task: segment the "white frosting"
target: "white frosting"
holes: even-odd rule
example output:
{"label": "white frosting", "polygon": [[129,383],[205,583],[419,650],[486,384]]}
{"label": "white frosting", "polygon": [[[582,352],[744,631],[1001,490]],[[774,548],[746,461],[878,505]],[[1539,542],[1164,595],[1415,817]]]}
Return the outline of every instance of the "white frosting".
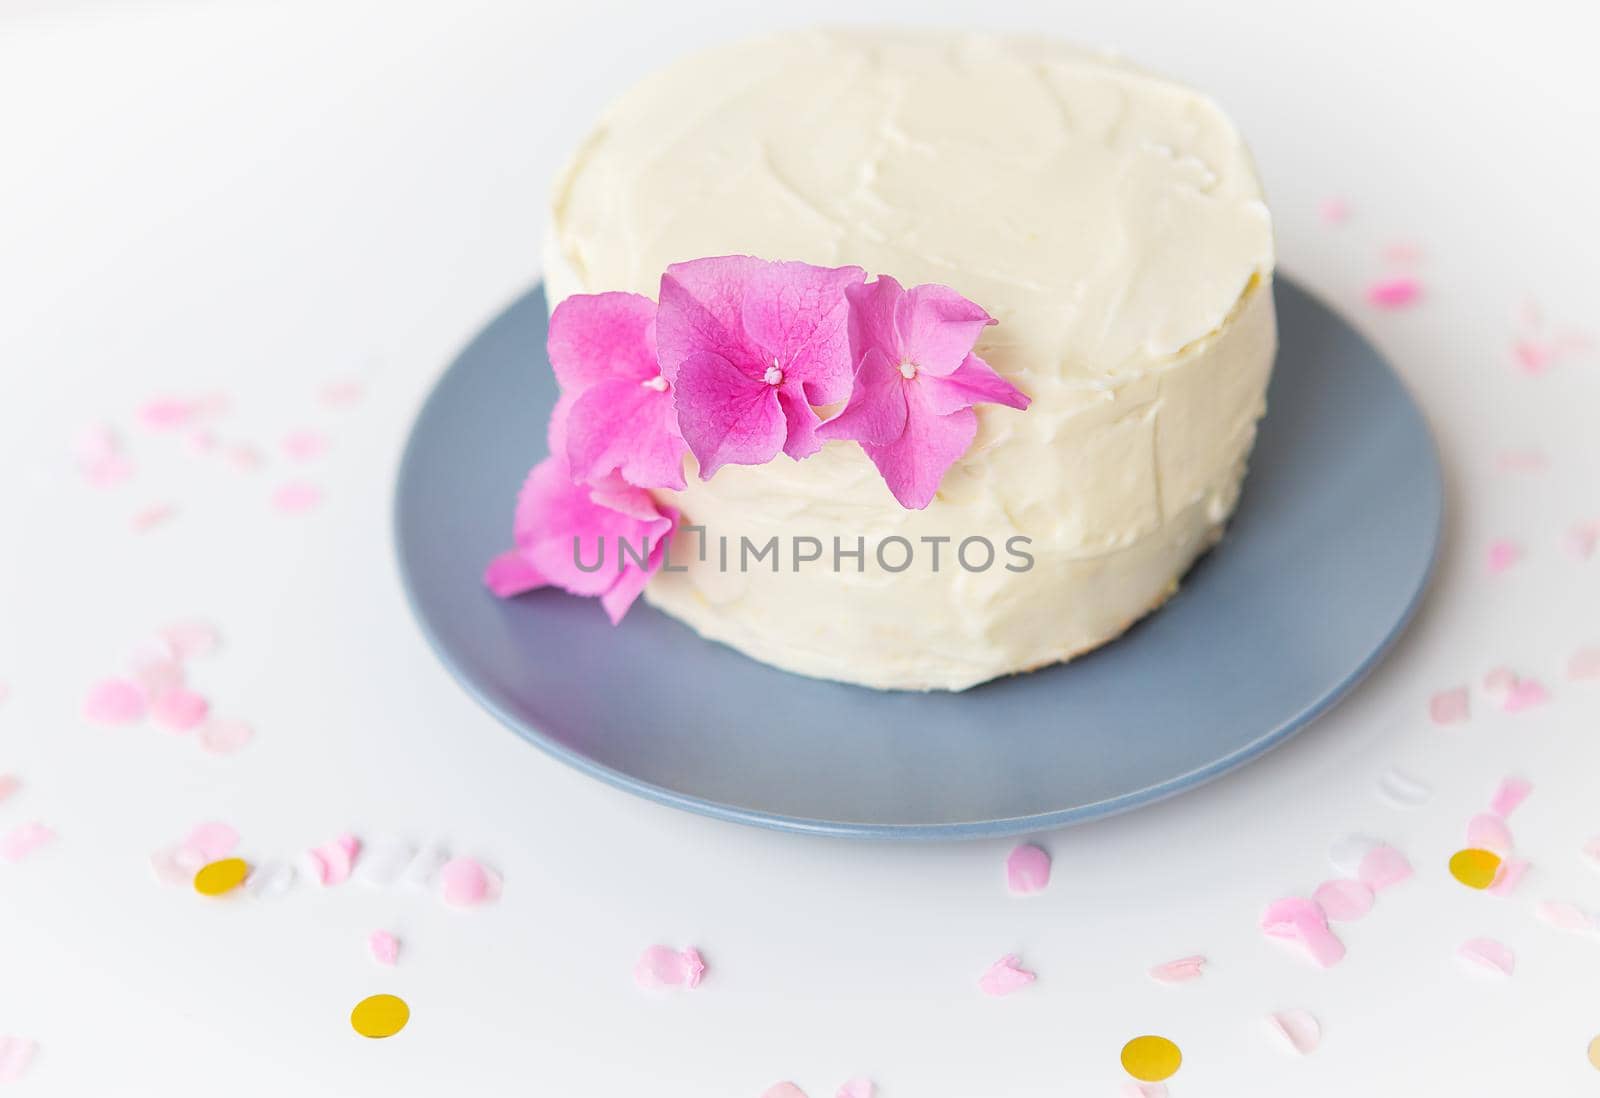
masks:
{"label": "white frosting", "polygon": [[[1204,96],[1116,61],[1049,41],[931,33],[809,31],[723,47],[650,76],[611,107],[556,188],[545,267],[552,306],[569,293],[621,289],[653,295],[668,263],[730,252],[861,267],[902,281],[947,283],[997,317],[976,350],[1034,401],[1028,412],[980,405],[978,438],[924,512],[901,509],[857,445],[832,442],[810,460],[721,470],[668,496],[711,539],[706,562],[699,562],[695,535],[680,535],[672,559],[689,570],[655,577],[646,598],[708,636],[790,671],[881,687],[962,689],[992,677],[1068,659],[1113,637],[1165,598],[1234,508],[1275,352],[1272,227],[1250,156],[1228,118]],[[951,563],[955,544],[976,535],[999,550],[994,567],[974,573]],[[907,538],[917,553],[911,568],[891,574],[874,561],[873,547],[891,535]],[[764,561],[740,572],[739,539],[758,545],[780,538],[781,572]],[[819,538],[825,559],[792,571],[793,538]],[[866,567],[831,568],[834,537],[848,549],[865,538]],[[1006,543],[1028,537],[1032,568],[1007,572]],[[925,538],[947,538],[937,573]],[[731,539],[730,570],[719,566],[719,538]]]}

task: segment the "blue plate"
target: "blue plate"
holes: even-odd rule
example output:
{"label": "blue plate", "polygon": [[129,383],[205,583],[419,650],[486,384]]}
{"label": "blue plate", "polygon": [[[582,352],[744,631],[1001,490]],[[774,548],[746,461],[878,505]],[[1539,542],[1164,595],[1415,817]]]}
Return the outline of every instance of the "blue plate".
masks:
{"label": "blue plate", "polygon": [[1359,681],[1407,623],[1428,581],[1440,533],[1443,498],[1437,457],[1424,419],[1396,375],[1347,322],[1282,278],[1276,284],[1281,349],[1240,509],[1218,548],[1199,563],[1167,606],[1114,643],[1078,661],[956,694],[885,693],[783,673],[708,641],[641,602],[613,629],[596,603],[548,590],[501,602],[480,585],[485,562],[510,544],[513,500],[524,474],[544,453],[545,421],[557,391],[545,355],[546,303],[540,287],[523,296],[479,334],[442,377],[416,421],[398,476],[395,522],[400,568],[415,614],[446,666],[475,698],[519,735],[590,775],[661,802],[733,821],[804,832],[864,837],[947,838],[1022,833],[1088,820],[1165,798],[1236,768],[1302,729]]}

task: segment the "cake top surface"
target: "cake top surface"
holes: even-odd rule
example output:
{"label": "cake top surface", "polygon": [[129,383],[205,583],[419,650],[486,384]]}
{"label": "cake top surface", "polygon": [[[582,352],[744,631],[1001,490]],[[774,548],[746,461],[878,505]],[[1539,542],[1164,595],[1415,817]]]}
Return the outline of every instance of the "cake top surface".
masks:
{"label": "cake top surface", "polygon": [[889,273],[905,283],[942,282],[981,304],[999,320],[979,348],[1008,377],[1099,384],[1148,371],[1219,328],[1255,279],[1269,277],[1274,258],[1271,224],[1251,157],[1231,121],[1207,97],[1114,59],[1048,40],[933,32],[812,30],[727,45],[676,63],[641,82],[615,102],[556,186],[551,242],[576,291],[628,290],[654,296],[662,271],[671,263],[709,255],[744,253]]}

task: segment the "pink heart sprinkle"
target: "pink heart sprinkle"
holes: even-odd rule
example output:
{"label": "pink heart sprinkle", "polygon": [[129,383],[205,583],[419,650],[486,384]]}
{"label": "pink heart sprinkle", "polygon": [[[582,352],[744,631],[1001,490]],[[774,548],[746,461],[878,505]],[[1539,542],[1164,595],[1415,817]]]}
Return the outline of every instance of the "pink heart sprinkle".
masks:
{"label": "pink heart sprinkle", "polygon": [[19,1081],[26,1073],[37,1050],[37,1043],[25,1037],[0,1035],[0,1084],[7,1084]]}
{"label": "pink heart sprinkle", "polygon": [[183,841],[182,847],[195,852],[199,857],[202,864],[226,857],[235,849],[240,838],[236,830],[225,822],[209,821],[197,825]]}
{"label": "pink heart sprinkle", "polygon": [[150,703],[150,714],[154,723],[170,732],[185,733],[199,726],[206,718],[209,712],[209,702],[202,696],[190,690],[180,688],[159,694]]}
{"label": "pink heart sprinkle", "polygon": [[17,826],[0,838],[0,860],[15,863],[30,855],[36,850],[54,840],[56,835],[48,826],[38,822],[31,822]]}
{"label": "pink heart sprinkle", "polygon": [[352,834],[343,834],[326,844],[307,852],[307,860],[310,864],[315,878],[325,887],[340,884],[348,879],[360,850],[360,840]]}
{"label": "pink heart sprinkle", "polygon": [[160,630],[160,637],[178,660],[184,661],[213,654],[220,646],[221,641],[218,629],[210,623],[196,620],[174,622]]}
{"label": "pink heart sprinkle", "polygon": [[1386,845],[1381,845],[1371,850],[1363,857],[1357,872],[1359,879],[1376,893],[1412,877],[1413,870],[1408,860],[1398,850]]}
{"label": "pink heart sprinkle", "polygon": [[1051,860],[1047,852],[1034,844],[1021,844],[1011,851],[1006,862],[1007,882],[1011,892],[1018,895],[1032,894],[1043,890],[1050,880]]}
{"label": "pink heart sprinkle", "polygon": [[773,1085],[763,1092],[760,1098],[806,1098],[804,1091],[792,1082],[784,1081]]}
{"label": "pink heart sprinkle", "polygon": [[1498,539],[1490,544],[1487,553],[1487,566],[1490,574],[1499,574],[1505,572],[1521,559],[1523,551],[1520,545],[1508,539]]}
{"label": "pink heart sprinkle", "polygon": [[1321,1034],[1320,1026],[1315,1017],[1305,1010],[1295,1009],[1270,1015],[1265,1020],[1269,1029],[1292,1050],[1302,1055],[1310,1054],[1319,1047]]}
{"label": "pink heart sprinkle", "polygon": [[320,432],[308,429],[302,429],[290,433],[283,440],[282,447],[287,456],[294,460],[303,461],[315,459],[323,454],[327,448],[327,437]]}
{"label": "pink heart sprinkle", "polygon": [[1512,848],[1512,837],[1503,817],[1494,813],[1482,813],[1475,816],[1469,821],[1466,831],[1467,846],[1491,851],[1503,855],[1510,852]]}
{"label": "pink heart sprinkle", "polygon": [[643,951],[634,968],[634,980],[639,987],[649,990],[657,990],[669,987],[695,988],[700,984],[705,970],[703,959],[695,948],[679,951],[663,945],[652,945]]}
{"label": "pink heart sprinkle", "polygon": [[1149,975],[1159,982],[1172,984],[1191,981],[1200,977],[1203,973],[1203,967],[1207,962],[1205,956],[1194,955],[1156,965],[1149,970]]}
{"label": "pink heart sprinkle", "polygon": [[192,402],[175,398],[160,398],[148,402],[139,409],[138,416],[146,426],[156,430],[173,430],[189,423],[195,414],[196,408]]}
{"label": "pink heart sprinkle", "polygon": [[13,775],[0,773],[0,803],[4,802],[16,793],[21,787],[21,781]]}
{"label": "pink heart sprinkle", "polygon": [[1507,857],[1502,861],[1486,891],[1494,895],[1503,897],[1513,894],[1530,867],[1530,862],[1512,857]]}
{"label": "pink heart sprinkle", "polygon": [[1456,950],[1459,957],[1486,970],[1505,976],[1513,975],[1515,967],[1515,956],[1510,947],[1497,940],[1489,938],[1475,938],[1465,942]]}
{"label": "pink heart sprinkle", "polygon": [[1379,279],[1368,286],[1367,295],[1368,302],[1379,308],[1392,309],[1406,307],[1417,301],[1421,294],[1421,284],[1414,278],[1407,276]]}
{"label": "pink heart sprinkle", "polygon": [[1519,679],[1504,696],[1501,703],[1503,710],[1509,713],[1521,712],[1541,706],[1549,699],[1548,691],[1539,681],[1531,679]]}
{"label": "pink heart sprinkle", "polygon": [[456,857],[445,863],[438,872],[443,897],[446,903],[456,907],[468,907],[480,904],[491,898],[491,878],[487,870],[476,860],[464,857]]}
{"label": "pink heart sprinkle", "polygon": [[1533,789],[1531,782],[1518,777],[1507,777],[1501,781],[1490,801],[1489,812],[1506,820],[1523,802]]}
{"label": "pink heart sprinkle", "polygon": [[250,742],[254,735],[252,727],[245,722],[233,719],[210,717],[200,727],[197,733],[197,739],[202,749],[214,754],[228,754],[240,750]]}
{"label": "pink heart sprinkle", "polygon": [[370,935],[368,941],[369,949],[374,960],[381,965],[394,966],[397,962],[400,945],[399,941],[394,934],[386,930],[376,930]]}
{"label": "pink heart sprinkle", "polygon": [[98,724],[127,724],[136,722],[144,718],[146,707],[145,694],[134,683],[124,679],[106,679],[94,685],[87,696],[83,708],[85,718]]}
{"label": "pink heart sprinkle", "polygon": [[1035,982],[1036,974],[1019,967],[1019,958],[1015,955],[1005,955],[993,964],[980,978],[978,985],[983,994],[993,997],[1000,997],[1009,995]]}
{"label": "pink heart sprinkle", "polygon": [[1586,911],[1569,902],[1543,901],[1536,908],[1535,913],[1540,920],[1557,929],[1575,932],[1584,932],[1594,929],[1594,920]]}
{"label": "pink heart sprinkle", "polygon": [[292,481],[281,486],[272,496],[272,504],[280,513],[289,514],[304,513],[317,505],[321,499],[321,492],[315,485],[302,481]]}
{"label": "pink heart sprinkle", "polygon": [[1464,722],[1470,716],[1469,693],[1465,687],[1458,687],[1436,693],[1429,701],[1429,716],[1435,724],[1446,725]]}
{"label": "pink heart sprinkle", "polygon": [[1374,891],[1361,881],[1340,878],[1326,881],[1319,885],[1313,894],[1313,899],[1329,920],[1347,922],[1356,920],[1369,913],[1374,901]]}
{"label": "pink heart sprinkle", "polygon": [[873,1098],[875,1088],[872,1081],[864,1077],[858,1077],[847,1081],[842,1085],[836,1094],[836,1098]]}
{"label": "pink heart sprinkle", "polygon": [[1575,652],[1568,663],[1568,677],[1573,680],[1591,680],[1600,679],[1600,646],[1591,646]]}

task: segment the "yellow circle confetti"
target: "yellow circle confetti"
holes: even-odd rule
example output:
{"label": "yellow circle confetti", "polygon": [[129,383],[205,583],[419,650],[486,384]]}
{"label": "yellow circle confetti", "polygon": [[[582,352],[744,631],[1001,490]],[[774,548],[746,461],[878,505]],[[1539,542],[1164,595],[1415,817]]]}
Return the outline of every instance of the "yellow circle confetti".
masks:
{"label": "yellow circle confetti", "polygon": [[1600,1035],[1597,1035],[1590,1043],[1587,1050],[1587,1054],[1590,1064],[1598,1070],[1600,1070]]}
{"label": "yellow circle confetti", "polygon": [[385,994],[370,996],[356,1004],[351,1014],[351,1024],[357,1033],[367,1038],[385,1038],[396,1035],[409,1021],[409,1007],[405,1001],[396,996]]}
{"label": "yellow circle confetti", "polygon": [[195,874],[193,885],[196,891],[205,896],[220,896],[233,890],[244,882],[249,873],[249,865],[241,858],[227,858],[203,865]]}
{"label": "yellow circle confetti", "polygon": [[1143,1035],[1131,1039],[1122,1049],[1121,1062],[1125,1071],[1136,1079],[1145,1082],[1161,1082],[1175,1074],[1181,1065],[1182,1055],[1177,1045],[1169,1039],[1153,1035]]}
{"label": "yellow circle confetti", "polygon": [[1501,865],[1501,858],[1491,851],[1473,848],[1456,851],[1449,860],[1449,871],[1454,878],[1467,887],[1480,890],[1488,888],[1493,882]]}

